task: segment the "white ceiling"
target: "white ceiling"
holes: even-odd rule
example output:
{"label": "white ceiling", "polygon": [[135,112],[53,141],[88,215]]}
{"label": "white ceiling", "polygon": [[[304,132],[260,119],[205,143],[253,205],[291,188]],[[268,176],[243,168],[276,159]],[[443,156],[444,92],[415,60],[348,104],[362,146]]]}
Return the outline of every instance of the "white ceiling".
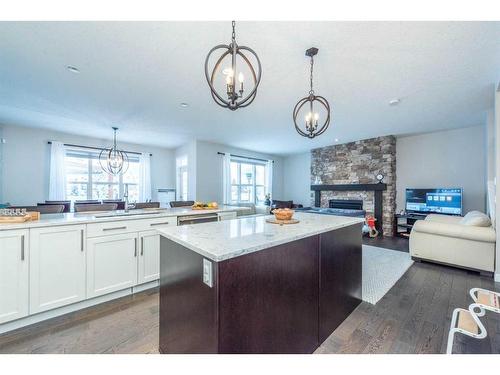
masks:
{"label": "white ceiling", "polygon": [[[47,128],[81,135],[110,138],[112,124],[120,127],[119,140],[174,148],[193,138],[223,143],[251,150],[279,154],[288,154],[334,143],[336,137],[342,142],[390,134],[407,134],[483,124],[486,110],[492,107],[494,84],[500,80],[500,22],[237,22],[237,41],[254,49],[262,60],[263,76],[256,99],[251,106],[233,112],[218,106],[212,101],[204,74],[204,60],[208,50],[216,44],[229,43],[231,33],[230,22],[0,22],[0,123]],[[333,108],[330,129],[314,141],[301,137],[294,130],[291,114],[296,101],[308,93],[308,62],[303,52],[312,45],[319,48],[315,66],[315,88],[317,93],[327,98]],[[76,75],[66,69],[67,64],[78,67],[82,73]],[[394,107],[387,105],[392,98],[402,98],[401,104]],[[180,108],[180,102],[190,103],[189,108]]]}

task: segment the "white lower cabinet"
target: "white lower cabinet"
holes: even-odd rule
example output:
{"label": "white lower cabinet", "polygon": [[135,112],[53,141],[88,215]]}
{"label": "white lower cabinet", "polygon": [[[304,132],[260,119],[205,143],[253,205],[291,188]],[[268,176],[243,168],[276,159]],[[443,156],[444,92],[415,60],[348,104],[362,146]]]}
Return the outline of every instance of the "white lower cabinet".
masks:
{"label": "white lower cabinet", "polygon": [[128,233],[89,238],[87,242],[87,297],[90,298],[98,296],[131,287],[137,284],[138,264],[137,260],[138,254],[138,235],[136,231],[132,233]]}
{"label": "white lower cabinet", "polygon": [[30,306],[29,310],[30,314],[37,313],[81,301],[86,298],[85,272],[86,266],[85,235],[85,225],[70,225],[30,229]]}
{"label": "white lower cabinet", "polygon": [[160,235],[155,231],[145,231],[139,233],[140,245],[140,250],[138,260],[138,284],[141,284],[159,279],[160,269]]}
{"label": "white lower cabinet", "polygon": [[0,323],[4,323],[13,320],[21,318],[28,315],[29,309],[29,230],[9,230],[7,231],[0,231]]}

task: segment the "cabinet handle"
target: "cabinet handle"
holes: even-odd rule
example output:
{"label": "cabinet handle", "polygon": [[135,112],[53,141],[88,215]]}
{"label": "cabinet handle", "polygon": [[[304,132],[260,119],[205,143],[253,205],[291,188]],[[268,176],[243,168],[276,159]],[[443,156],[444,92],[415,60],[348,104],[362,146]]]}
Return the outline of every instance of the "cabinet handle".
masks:
{"label": "cabinet handle", "polygon": [[117,227],[107,228],[103,228],[103,231],[107,231],[116,230],[126,229],[126,226],[121,226],[123,227]]}
{"label": "cabinet handle", "polygon": [[134,253],[134,257],[137,257],[137,238],[134,238],[134,247],[135,245]]}
{"label": "cabinet handle", "polygon": [[84,250],[84,231],[82,228],[81,233],[81,252],[85,251]]}
{"label": "cabinet handle", "polygon": [[158,223],[151,223],[150,226],[156,226],[163,225],[167,225],[170,223],[168,222],[162,222]]}
{"label": "cabinet handle", "polygon": [[23,234],[21,237],[21,260],[24,261],[25,259],[25,237]]}
{"label": "cabinet handle", "polygon": [[143,256],[144,252],[144,237],[141,237],[141,256]]}

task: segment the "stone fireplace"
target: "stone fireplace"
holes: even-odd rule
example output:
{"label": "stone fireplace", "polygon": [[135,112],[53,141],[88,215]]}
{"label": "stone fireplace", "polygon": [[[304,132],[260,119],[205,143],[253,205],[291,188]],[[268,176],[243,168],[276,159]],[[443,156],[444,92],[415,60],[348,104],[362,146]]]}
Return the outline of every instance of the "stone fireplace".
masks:
{"label": "stone fireplace", "polygon": [[[387,185],[385,190],[381,192],[382,196],[382,223],[383,235],[392,236],[394,215],[396,208],[396,140],[394,136],[386,136],[315,149],[311,151],[311,185],[336,185],[373,184],[377,183],[376,175],[380,173],[384,175],[383,182]],[[375,211],[375,191],[370,189],[364,190],[354,190],[330,191],[326,190],[321,193],[320,200],[320,207],[330,207],[330,200],[363,200],[363,209],[373,215]],[[312,206],[317,202],[312,201]]]}

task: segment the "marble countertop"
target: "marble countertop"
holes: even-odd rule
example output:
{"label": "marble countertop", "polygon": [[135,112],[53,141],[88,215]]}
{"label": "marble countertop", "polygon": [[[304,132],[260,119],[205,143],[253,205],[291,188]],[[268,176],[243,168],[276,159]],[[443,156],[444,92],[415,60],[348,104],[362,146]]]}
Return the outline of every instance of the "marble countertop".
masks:
{"label": "marble countertop", "polygon": [[247,217],[224,221],[174,227],[158,228],[158,232],[165,237],[207,258],[217,262],[265,249],[274,246],[348,226],[365,222],[363,218],[303,213],[296,212],[294,216],[301,223],[288,225],[279,225],[267,223],[266,219],[274,217],[271,215],[267,216]]}
{"label": "marble countertop", "polygon": [[108,212],[93,212],[50,214],[41,215],[40,220],[34,221],[29,221],[24,223],[6,224],[0,224],[0,230],[23,229],[41,227],[82,224],[102,222],[147,219],[151,219],[159,217],[187,216],[213,213],[237,211],[246,210],[250,209],[246,207],[228,206],[219,206],[219,209],[209,210],[193,210],[189,207],[170,208],[160,209],[144,209],[130,210],[127,212],[120,210]]}

